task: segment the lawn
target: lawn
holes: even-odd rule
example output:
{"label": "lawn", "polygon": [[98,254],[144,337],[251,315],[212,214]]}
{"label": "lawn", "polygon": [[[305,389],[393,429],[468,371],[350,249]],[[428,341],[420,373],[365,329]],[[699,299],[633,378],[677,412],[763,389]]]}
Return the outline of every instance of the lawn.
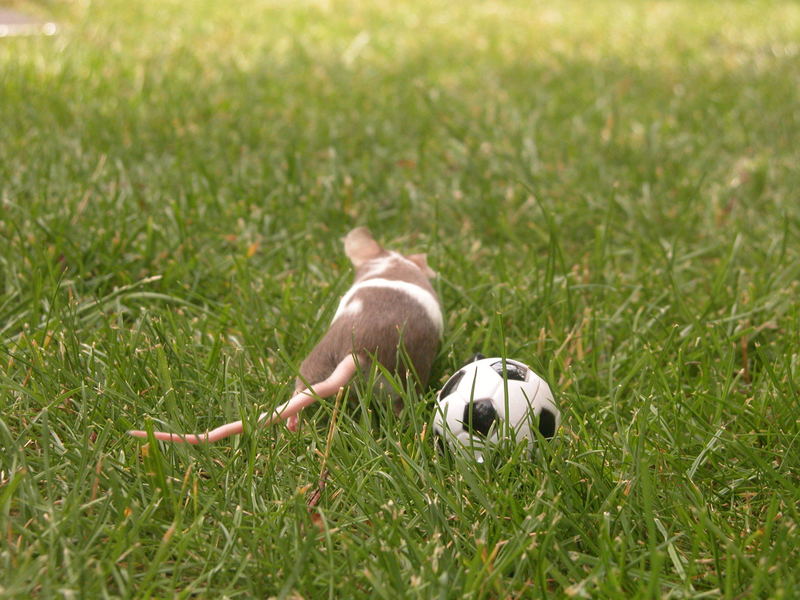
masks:
{"label": "lawn", "polygon": [[[0,39],[0,596],[26,598],[168,597],[287,598],[792,598],[800,596],[800,168],[800,4],[786,1],[407,1],[20,1],[14,7],[60,23],[57,36]],[[352,275],[339,239],[355,225],[367,225],[389,247],[428,254],[445,312],[445,335],[428,389],[406,392],[406,408],[397,416],[368,395],[341,407],[329,400],[306,412],[300,432],[252,427],[258,413],[287,399],[300,361],[321,335]],[[431,435],[434,392],[468,356],[477,351],[522,359],[551,382],[564,422],[551,444],[497,451],[482,464],[437,450]],[[245,434],[211,446],[147,445],[124,434],[131,427],[200,431],[240,417],[250,422]]]}

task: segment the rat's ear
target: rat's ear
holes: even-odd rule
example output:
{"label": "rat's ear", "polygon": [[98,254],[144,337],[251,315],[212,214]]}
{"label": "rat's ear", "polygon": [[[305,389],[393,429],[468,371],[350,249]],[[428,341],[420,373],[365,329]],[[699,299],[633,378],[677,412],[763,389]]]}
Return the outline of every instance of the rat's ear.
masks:
{"label": "rat's ear", "polygon": [[355,267],[359,267],[364,263],[379,256],[384,253],[384,249],[379,243],[375,241],[370,232],[366,227],[361,227],[351,230],[344,239],[345,252],[352,262]]}
{"label": "rat's ear", "polygon": [[416,264],[420,269],[428,278],[432,278],[436,277],[437,273],[430,268],[427,262],[427,255],[423,253],[419,254],[407,255],[406,258]]}

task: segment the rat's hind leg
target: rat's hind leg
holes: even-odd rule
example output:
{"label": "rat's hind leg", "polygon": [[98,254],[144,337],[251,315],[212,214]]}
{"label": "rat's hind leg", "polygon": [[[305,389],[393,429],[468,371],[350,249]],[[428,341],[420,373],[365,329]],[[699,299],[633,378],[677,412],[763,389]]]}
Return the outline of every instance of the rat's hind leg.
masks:
{"label": "rat's hind leg", "polygon": [[297,415],[302,409],[316,401],[317,398],[326,398],[334,395],[351,380],[356,371],[357,361],[354,355],[347,355],[336,367],[329,377],[322,381],[302,390],[294,395],[290,400],[278,407],[272,413],[264,412],[259,417],[259,424],[264,425],[271,424],[280,420],[287,420],[287,427],[293,431],[297,428]]}

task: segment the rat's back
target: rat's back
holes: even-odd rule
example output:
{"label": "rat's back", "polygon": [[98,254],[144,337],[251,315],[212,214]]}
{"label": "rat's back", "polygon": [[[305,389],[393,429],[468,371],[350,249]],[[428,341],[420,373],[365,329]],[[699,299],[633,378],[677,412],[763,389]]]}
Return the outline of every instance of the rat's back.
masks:
{"label": "rat's back", "polygon": [[[347,355],[355,354],[362,369],[368,368],[373,356],[390,372],[405,376],[406,367],[412,367],[421,386],[427,382],[432,364],[440,343],[443,327],[443,318],[439,300],[428,279],[433,273],[428,268],[423,255],[408,257],[374,246],[370,257],[360,260],[349,254],[357,268],[355,283],[341,299],[329,330],[300,367],[301,376],[306,382],[319,380],[328,375]],[[409,365],[403,364],[403,354],[408,357]]]}

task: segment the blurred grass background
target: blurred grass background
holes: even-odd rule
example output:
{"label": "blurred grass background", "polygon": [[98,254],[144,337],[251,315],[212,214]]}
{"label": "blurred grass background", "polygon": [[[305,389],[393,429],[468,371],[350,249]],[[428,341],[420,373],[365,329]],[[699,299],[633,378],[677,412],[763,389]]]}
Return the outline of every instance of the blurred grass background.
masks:
{"label": "blurred grass background", "polygon": [[[13,2],[13,8],[60,23],[58,36],[0,38],[0,532],[0,594],[10,597],[538,597],[792,597],[798,594],[798,371],[800,6],[792,2],[582,2],[239,2],[110,2]],[[299,362],[323,331],[351,275],[338,240],[356,224],[366,224],[391,248],[428,252],[446,312],[447,329],[430,390],[408,393],[407,408],[397,420],[373,404],[341,415],[330,445],[327,438],[333,402],[311,412],[297,436],[273,427],[210,448],[152,447],[145,451],[123,431],[150,418],[160,427],[194,431],[255,414],[285,399]],[[478,350],[526,360],[550,381],[566,417],[560,437],[533,454],[499,454],[483,466],[436,454],[429,437],[432,393],[465,357]],[[306,506],[324,464],[331,474],[318,506]]]}

